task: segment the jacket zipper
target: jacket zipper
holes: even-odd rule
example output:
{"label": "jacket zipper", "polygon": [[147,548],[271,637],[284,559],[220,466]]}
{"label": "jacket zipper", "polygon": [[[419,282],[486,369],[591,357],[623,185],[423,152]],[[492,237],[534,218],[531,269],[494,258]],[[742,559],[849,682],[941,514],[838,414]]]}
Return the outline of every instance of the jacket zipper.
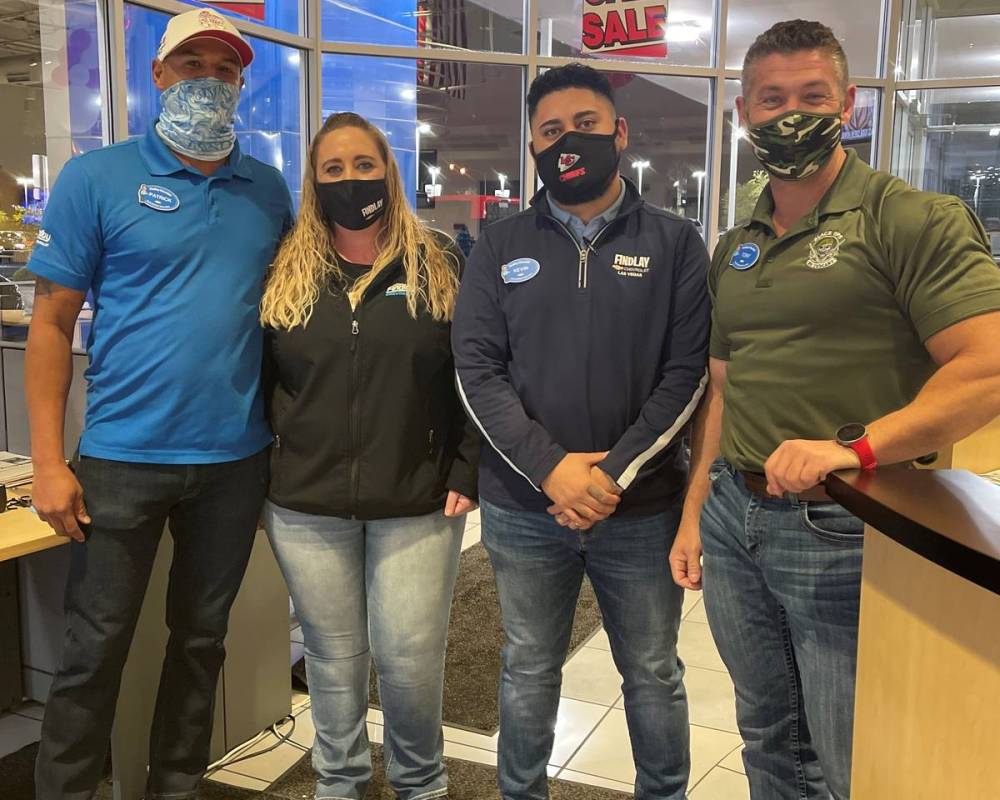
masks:
{"label": "jacket zipper", "polygon": [[553,221],[564,231],[578,249],[579,253],[578,272],[578,289],[584,289],[588,288],[588,268],[589,254],[591,250],[601,237],[617,219],[612,220],[603,226],[589,243],[585,242],[583,246],[581,247],[572,233],[561,221],[552,217]]}
{"label": "jacket zipper", "polygon": [[352,313],[352,320],[351,331],[352,335],[350,351],[352,356],[351,404],[349,425],[351,438],[351,492],[349,500],[349,507],[352,519],[356,518],[358,508],[360,485],[360,456],[361,446],[359,410],[360,406],[359,369],[359,336],[360,328],[357,316],[357,308]]}

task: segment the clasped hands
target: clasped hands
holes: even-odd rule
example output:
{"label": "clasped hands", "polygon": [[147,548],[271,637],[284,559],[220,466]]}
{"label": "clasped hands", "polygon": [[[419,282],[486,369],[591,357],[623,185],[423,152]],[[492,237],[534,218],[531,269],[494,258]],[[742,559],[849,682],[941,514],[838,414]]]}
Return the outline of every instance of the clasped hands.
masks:
{"label": "clasped hands", "polygon": [[607,456],[607,452],[594,453],[568,453],[542,482],[542,489],[554,503],[547,510],[561,526],[577,530],[589,530],[594,524],[607,518],[613,514],[621,500],[621,490],[607,474],[597,466]]}

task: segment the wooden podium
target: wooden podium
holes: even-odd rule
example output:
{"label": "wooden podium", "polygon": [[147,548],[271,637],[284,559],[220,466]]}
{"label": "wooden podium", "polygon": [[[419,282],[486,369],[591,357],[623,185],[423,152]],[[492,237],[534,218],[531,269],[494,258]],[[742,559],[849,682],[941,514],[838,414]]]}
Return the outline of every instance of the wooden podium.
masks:
{"label": "wooden podium", "polygon": [[826,488],[836,500],[866,521],[853,753],[852,800],[941,800],[945,798],[980,800],[1000,799],[1000,491],[999,487],[967,471],[913,471],[868,474],[842,473],[830,477]]}

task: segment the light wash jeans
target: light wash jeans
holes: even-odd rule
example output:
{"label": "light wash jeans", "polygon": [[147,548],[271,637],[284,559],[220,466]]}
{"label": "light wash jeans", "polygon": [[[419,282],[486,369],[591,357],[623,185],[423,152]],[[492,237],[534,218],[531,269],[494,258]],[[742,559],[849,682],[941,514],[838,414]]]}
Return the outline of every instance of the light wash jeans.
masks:
{"label": "light wash jeans", "polygon": [[711,467],[712,490],[701,515],[705,605],[710,626],[719,651],[735,683],[737,721],[746,746],[743,757],[753,800],[847,800],[850,794],[853,715],[864,523],[836,503],[761,498],[748,491],[741,476],[726,462],[720,459]]}
{"label": "light wash jeans", "polygon": [[267,502],[263,519],[274,551],[289,588],[304,635],[306,668],[316,735],[313,751],[317,800],[363,800],[372,774],[366,723],[370,661],[374,657],[384,718],[384,744],[387,779],[401,800],[423,800],[447,795],[447,775],[443,765],[442,703],[445,650],[450,609],[466,517],[447,518],[440,512],[420,517],[362,521],[307,514],[285,509]]}

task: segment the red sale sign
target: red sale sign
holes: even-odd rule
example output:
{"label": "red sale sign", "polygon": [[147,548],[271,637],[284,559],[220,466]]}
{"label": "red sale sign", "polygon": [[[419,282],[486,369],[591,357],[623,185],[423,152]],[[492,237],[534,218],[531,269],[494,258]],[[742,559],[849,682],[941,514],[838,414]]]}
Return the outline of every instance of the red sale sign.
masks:
{"label": "red sale sign", "polygon": [[239,0],[234,2],[230,2],[226,0],[216,0],[206,4],[231,12],[256,19],[263,20],[265,16],[265,0]]}
{"label": "red sale sign", "polygon": [[631,56],[664,57],[669,54],[666,40],[667,20],[667,0],[585,0],[582,24],[582,53],[586,55],[601,55],[618,54]]}

